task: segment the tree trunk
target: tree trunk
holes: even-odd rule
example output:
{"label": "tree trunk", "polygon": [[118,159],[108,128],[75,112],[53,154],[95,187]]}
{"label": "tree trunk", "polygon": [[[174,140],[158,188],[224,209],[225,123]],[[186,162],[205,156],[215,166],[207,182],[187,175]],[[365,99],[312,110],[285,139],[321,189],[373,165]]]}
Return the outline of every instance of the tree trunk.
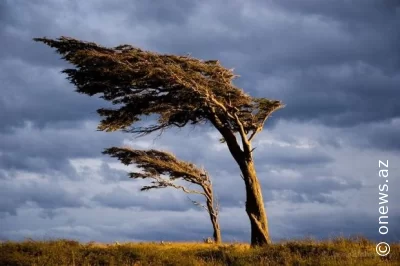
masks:
{"label": "tree trunk", "polygon": [[217,210],[215,205],[214,204],[214,197],[212,188],[211,186],[209,187],[203,187],[204,190],[207,196],[206,205],[207,203],[207,208],[210,218],[213,228],[213,236],[214,242],[218,244],[222,242],[221,232],[218,220],[218,210]]}
{"label": "tree trunk", "polygon": [[240,166],[243,176],[245,182],[246,190],[246,211],[250,220],[251,226],[251,246],[258,246],[270,244],[271,242],[268,229],[268,224],[267,217],[264,205],[262,193],[260,184],[256,174],[255,168],[252,159],[251,161],[247,161]]}
{"label": "tree trunk", "polygon": [[213,237],[214,241],[216,244],[220,244],[222,241],[221,232],[219,224],[216,216],[211,214],[210,215],[211,220],[213,227]]}
{"label": "tree trunk", "polygon": [[242,173],[246,188],[246,211],[250,220],[251,226],[251,247],[266,245],[270,244],[271,242],[268,229],[268,223],[262,195],[261,187],[258,179],[256,173],[253,159],[252,158],[252,154],[251,143],[248,141],[246,136],[241,136],[243,146],[243,150],[241,149],[233,132],[226,125],[222,125],[217,119],[211,120],[224,138],[230,152],[240,168]]}

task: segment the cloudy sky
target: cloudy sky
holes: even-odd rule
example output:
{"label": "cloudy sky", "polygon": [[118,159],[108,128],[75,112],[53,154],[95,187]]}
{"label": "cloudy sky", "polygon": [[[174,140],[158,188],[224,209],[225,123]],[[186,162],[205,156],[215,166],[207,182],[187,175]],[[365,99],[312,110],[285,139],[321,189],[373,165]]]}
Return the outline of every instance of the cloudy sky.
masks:
{"label": "cloudy sky", "polygon": [[[1,0],[0,8],[0,239],[20,240],[26,237],[38,239],[69,238],[85,241],[107,241],[200,240],[211,235],[211,227],[206,213],[190,203],[184,194],[170,189],[139,193],[143,181],[129,180],[127,173],[132,167],[122,166],[118,161],[101,154],[102,149],[114,146],[129,145],[139,149],[154,148],[172,151],[181,159],[190,160],[207,168],[211,174],[222,209],[220,217],[223,237],[227,241],[249,241],[249,222],[244,210],[244,185],[237,168],[226,147],[218,142],[219,135],[210,127],[169,131],[159,138],[155,135],[137,139],[122,133],[107,133],[95,131],[99,120],[95,110],[107,104],[98,98],[78,94],[60,71],[67,66],[53,50],[41,43],[34,43],[31,38],[68,36],[109,46],[127,44],[162,53],[187,54],[203,59],[217,59],[240,75],[235,84],[255,96],[282,100],[287,108],[276,112],[266,124],[264,131],[254,140],[256,166],[262,185],[273,240],[304,237],[327,238],[338,235],[362,234],[373,239],[393,241],[400,239],[400,171],[399,167],[400,141],[400,2],[396,0],[330,0],[178,1],[34,0]],[[383,237],[378,234],[378,185],[384,182],[378,176],[378,160],[389,161],[389,233]]]}

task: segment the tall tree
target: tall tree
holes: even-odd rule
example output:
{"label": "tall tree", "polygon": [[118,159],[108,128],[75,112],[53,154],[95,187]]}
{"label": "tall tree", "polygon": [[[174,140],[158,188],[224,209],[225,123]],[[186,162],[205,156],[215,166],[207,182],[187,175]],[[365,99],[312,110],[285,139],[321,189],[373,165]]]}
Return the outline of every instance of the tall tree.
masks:
{"label": "tall tree", "polygon": [[[220,226],[218,220],[218,206],[215,200],[213,190],[211,179],[208,173],[203,169],[198,168],[194,164],[177,159],[173,154],[166,152],[155,150],[136,150],[124,147],[124,148],[113,147],[105,150],[103,153],[119,159],[123,164],[128,165],[135,163],[142,172],[132,172],[128,174],[132,178],[152,179],[151,185],[142,187],[141,190],[144,191],[155,189],[171,187],[184,191],[185,193],[201,195],[205,197],[206,205],[200,203],[192,200],[193,203],[204,208],[208,212],[213,228],[213,238],[215,243],[222,243]],[[201,187],[202,191],[190,189],[182,185],[176,183],[181,180]],[[168,176],[168,178],[162,176]]]}
{"label": "tall tree", "polygon": [[[98,127],[99,130],[110,132],[120,130],[141,136],[173,127],[183,127],[188,124],[195,125],[209,123],[219,131],[231,154],[241,170],[246,189],[246,209],[251,225],[251,246],[271,243],[260,183],[257,177],[252,152],[252,139],[263,129],[265,121],[275,111],[283,106],[281,101],[252,97],[233,84],[234,75],[232,70],[224,68],[217,60],[204,61],[187,56],[165,55],[147,51],[128,45],[122,45],[112,48],[108,48],[92,43],[61,36],[57,39],[37,38],[33,39],[53,48],[75,67],[63,70],[67,74],[68,78],[76,87],[77,92],[92,96],[96,94],[117,106],[113,108],[102,108],[96,111],[103,117]],[[137,125],[141,118],[152,114],[159,115],[156,124],[146,126]]]}

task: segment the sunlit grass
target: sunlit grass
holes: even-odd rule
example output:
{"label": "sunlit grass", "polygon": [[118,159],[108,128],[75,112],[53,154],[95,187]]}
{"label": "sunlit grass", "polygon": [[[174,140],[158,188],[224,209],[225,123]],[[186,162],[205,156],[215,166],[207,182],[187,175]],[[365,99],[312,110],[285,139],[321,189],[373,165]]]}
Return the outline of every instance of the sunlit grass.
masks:
{"label": "sunlit grass", "polygon": [[290,241],[282,241],[269,246],[251,249],[248,244],[238,243],[227,243],[219,245],[189,242],[157,243],[97,243],[93,242],[85,244],[70,240],[58,240],[40,241],[26,240],[22,242],[5,242],[0,244],[0,265],[116,265],[400,265],[400,243],[391,243],[391,253],[386,257],[380,257],[375,252],[375,243],[361,237],[346,238],[340,237],[331,240],[319,241],[309,239]]}

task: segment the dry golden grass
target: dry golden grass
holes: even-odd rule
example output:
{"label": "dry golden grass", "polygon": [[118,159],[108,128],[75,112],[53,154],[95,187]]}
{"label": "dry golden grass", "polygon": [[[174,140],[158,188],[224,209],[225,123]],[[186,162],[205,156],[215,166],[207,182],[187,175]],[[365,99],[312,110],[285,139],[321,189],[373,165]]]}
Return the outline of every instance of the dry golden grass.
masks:
{"label": "dry golden grass", "polygon": [[380,257],[375,252],[375,243],[361,237],[352,238],[337,238],[325,241],[319,241],[308,239],[293,241],[284,241],[265,247],[250,249],[248,244],[237,243],[216,245],[211,244],[186,242],[182,243],[114,243],[110,244],[93,242],[85,244],[69,240],[33,241],[29,240],[21,242],[5,242],[0,244],[0,265],[55,265],[88,265],[180,265],[293,265],[400,265],[400,243],[391,243],[391,253],[386,257]]}

